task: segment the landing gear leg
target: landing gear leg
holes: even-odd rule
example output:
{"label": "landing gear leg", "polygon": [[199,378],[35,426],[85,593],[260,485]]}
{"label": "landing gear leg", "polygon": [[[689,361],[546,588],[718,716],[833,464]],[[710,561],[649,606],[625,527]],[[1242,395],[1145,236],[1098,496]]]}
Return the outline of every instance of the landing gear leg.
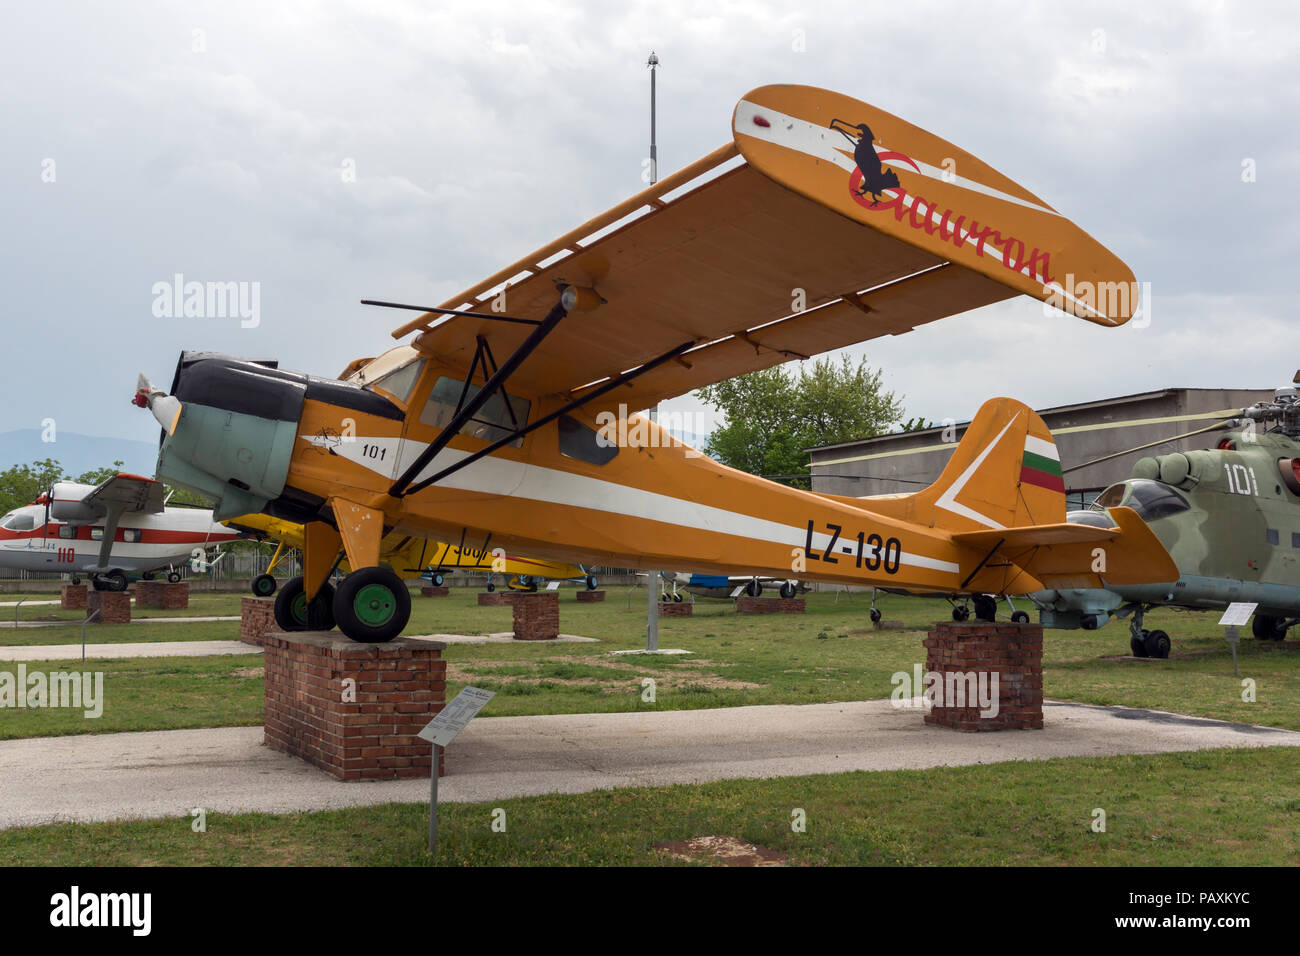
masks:
{"label": "landing gear leg", "polygon": [[1148,632],[1142,628],[1144,613],[1144,608],[1140,606],[1134,611],[1130,625],[1130,649],[1134,657],[1147,658],[1146,641]]}
{"label": "landing gear leg", "polygon": [[875,607],[875,603],[877,594],[877,590],[873,587],[871,602],[871,606],[869,612],[870,619],[873,624],[878,624],[882,619],[882,612]]}

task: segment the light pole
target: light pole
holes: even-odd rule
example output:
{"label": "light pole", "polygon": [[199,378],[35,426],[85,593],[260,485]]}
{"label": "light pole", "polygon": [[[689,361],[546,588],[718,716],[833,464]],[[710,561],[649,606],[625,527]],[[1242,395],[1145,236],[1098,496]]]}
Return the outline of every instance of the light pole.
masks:
{"label": "light pole", "polygon": [[[659,595],[655,593],[659,588],[659,571],[647,570],[648,594],[648,615],[646,635],[646,651],[653,652],[658,650],[658,623]],[[655,87],[656,71],[660,60],[652,50],[647,62],[650,73],[651,88],[650,107],[650,185],[657,183],[657,155],[655,123],[656,103]],[[649,411],[651,421],[657,423],[658,407],[657,402]]]}

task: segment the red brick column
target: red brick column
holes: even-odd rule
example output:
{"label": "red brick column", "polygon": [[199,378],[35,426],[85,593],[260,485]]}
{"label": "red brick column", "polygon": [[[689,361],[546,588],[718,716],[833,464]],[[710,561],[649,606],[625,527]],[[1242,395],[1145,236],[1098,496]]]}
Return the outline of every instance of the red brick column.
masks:
{"label": "red brick column", "polygon": [[555,592],[517,593],[512,595],[514,640],[555,640],[559,634],[559,611],[558,596]]}
{"label": "red brick column", "polygon": [[449,588],[445,586],[429,586],[427,585],[420,588],[420,592],[423,597],[444,597],[449,596],[450,592]]}
{"label": "red brick column", "polygon": [[88,619],[96,609],[100,612],[91,623],[96,624],[110,624],[129,623],[131,619],[131,595],[124,591],[100,591],[92,589],[88,592],[86,608]]}
{"label": "red brick column", "polygon": [[806,600],[796,598],[769,598],[741,595],[736,598],[736,612],[742,614],[779,613],[806,613]]}
{"label": "red brick column", "polygon": [[683,617],[692,615],[693,604],[688,602],[666,602],[660,601],[658,614],[662,617]]}
{"label": "red brick column", "polygon": [[480,592],[478,595],[478,606],[506,606],[510,604],[514,593],[507,591],[498,591],[496,592]]}
{"label": "red brick column", "polygon": [[276,623],[274,613],[274,597],[266,597],[244,596],[241,600],[240,640],[245,643],[261,646],[265,635],[282,633]]}
{"label": "red brick column", "polygon": [[603,602],[607,596],[605,590],[590,590],[580,589],[576,591],[576,599],[578,603],[594,603]]}
{"label": "red brick column", "polygon": [[[967,623],[936,623],[923,643],[927,650],[927,670],[944,676],[942,707],[938,699],[924,722],[964,731],[987,731],[1007,729],[1039,729],[1043,728],[1042,625],[976,621]],[[950,682],[948,675],[974,675],[991,692],[993,674],[997,677],[997,712],[995,716],[982,714],[977,699],[971,702],[968,688],[979,686],[967,680]],[[960,707],[960,691],[967,691],[965,705]],[[950,698],[949,686],[958,694]],[[915,693],[922,694],[925,688],[915,688]]]}
{"label": "red brick column", "polygon": [[135,583],[134,589],[136,606],[165,609],[184,609],[188,607],[189,593],[189,584],[183,581],[174,584],[164,581],[142,581]]}
{"label": "red brick column", "polygon": [[[265,651],[265,742],[268,747],[297,756],[343,780],[388,779],[429,775],[433,746],[416,735],[445,706],[445,643],[398,638],[383,644],[363,644],[331,632],[267,633],[263,639]],[[439,775],[446,774],[444,753]]]}
{"label": "red brick column", "polygon": [[61,584],[61,610],[87,609],[87,593],[90,588],[86,585]]}

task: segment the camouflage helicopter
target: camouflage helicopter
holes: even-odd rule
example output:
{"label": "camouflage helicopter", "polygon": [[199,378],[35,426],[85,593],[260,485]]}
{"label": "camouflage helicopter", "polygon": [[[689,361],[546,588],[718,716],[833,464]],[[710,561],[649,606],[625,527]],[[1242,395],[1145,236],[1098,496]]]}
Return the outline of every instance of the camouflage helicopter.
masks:
{"label": "camouflage helicopter", "polygon": [[[1142,458],[1135,463],[1132,477],[1106,488],[1087,510],[1069,512],[1068,522],[1110,527],[1109,508],[1120,505],[1135,509],[1168,550],[1181,574],[1176,582],[1100,589],[1064,589],[1040,591],[1030,595],[1044,627],[1097,629],[1114,617],[1130,619],[1130,647],[1135,657],[1168,658],[1171,642],[1165,631],[1143,629],[1143,614],[1157,606],[1203,609],[1222,608],[1233,601],[1259,603],[1251,624],[1257,639],[1284,641],[1288,629],[1300,622],[1300,398],[1294,386],[1275,390],[1273,402],[1257,404],[1207,430],[1227,429],[1216,448]],[[1272,423],[1266,432],[1256,426]]]}

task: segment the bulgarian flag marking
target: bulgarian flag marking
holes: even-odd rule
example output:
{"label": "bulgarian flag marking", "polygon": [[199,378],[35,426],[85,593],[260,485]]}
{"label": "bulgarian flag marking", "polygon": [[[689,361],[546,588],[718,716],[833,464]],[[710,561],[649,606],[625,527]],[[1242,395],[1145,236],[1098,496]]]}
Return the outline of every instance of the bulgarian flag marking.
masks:
{"label": "bulgarian flag marking", "polygon": [[1037,438],[1026,433],[1024,454],[1020,481],[1063,494],[1065,489],[1059,455],[1054,442]]}

